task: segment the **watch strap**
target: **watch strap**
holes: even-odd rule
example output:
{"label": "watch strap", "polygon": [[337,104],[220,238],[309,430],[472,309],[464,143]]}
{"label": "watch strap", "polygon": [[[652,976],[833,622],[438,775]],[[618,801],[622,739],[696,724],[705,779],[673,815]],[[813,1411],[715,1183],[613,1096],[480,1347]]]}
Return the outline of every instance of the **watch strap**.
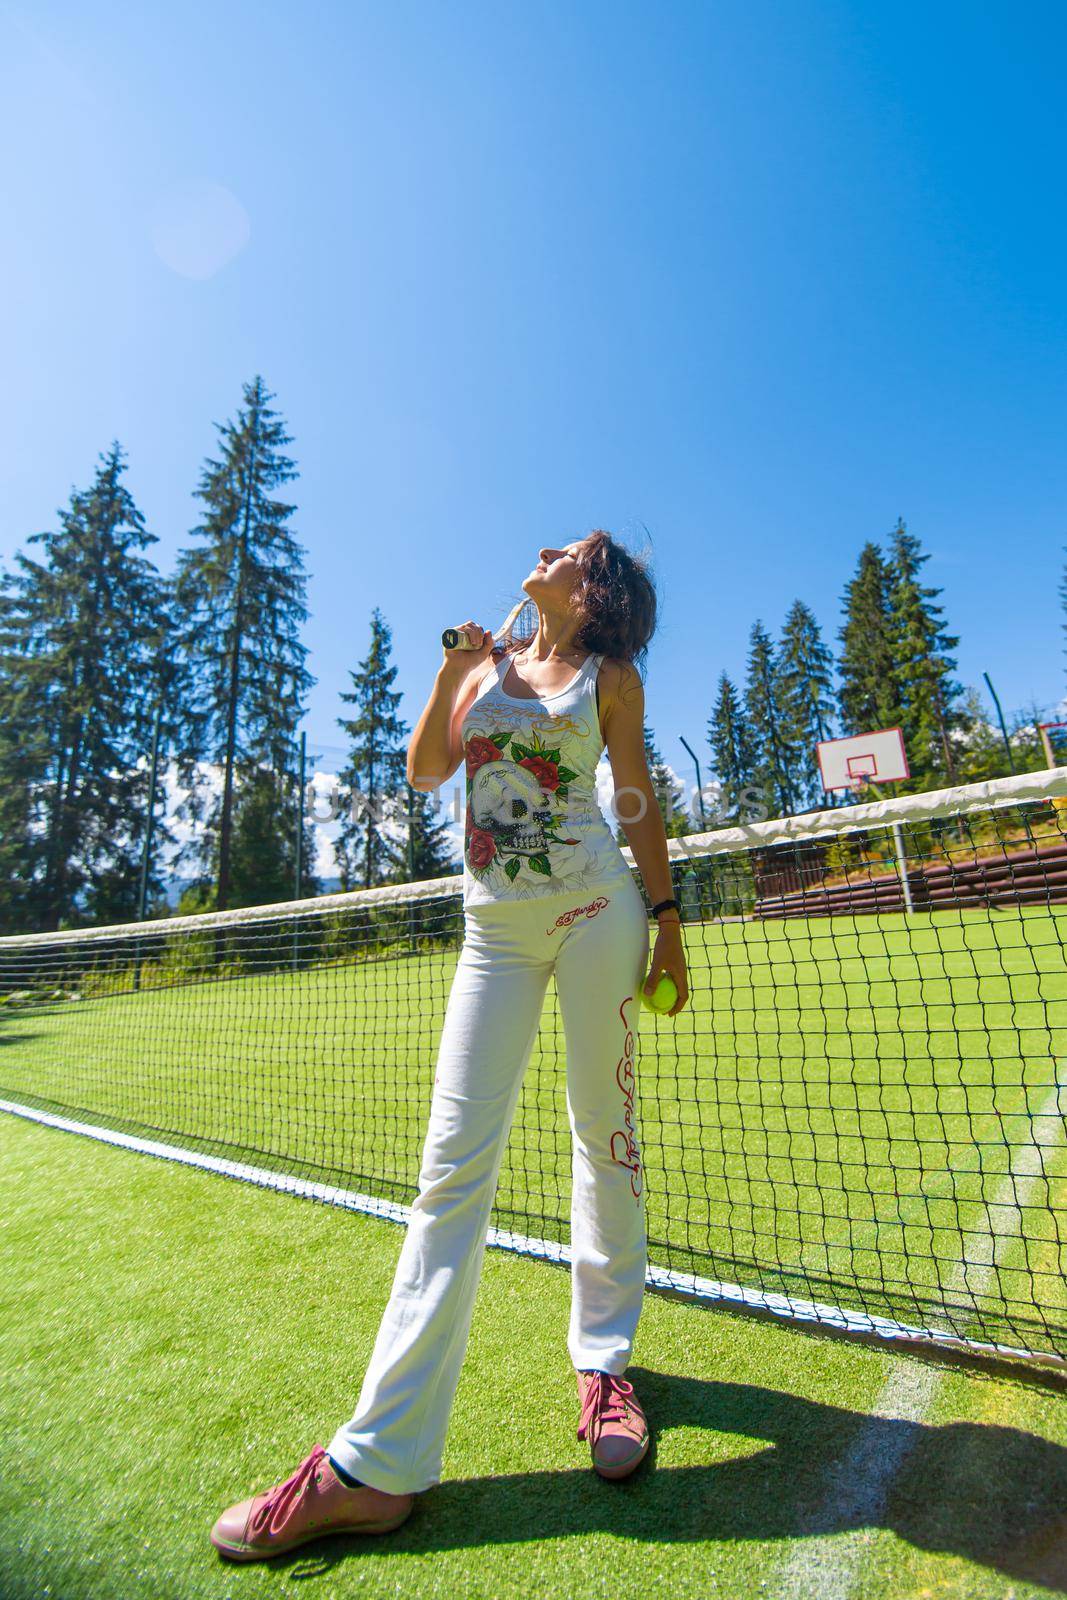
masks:
{"label": "watch strap", "polygon": [[676,899],[671,898],[667,898],[652,907],[652,916],[658,916],[661,911],[668,909],[673,909],[678,910],[680,915],[680,908]]}

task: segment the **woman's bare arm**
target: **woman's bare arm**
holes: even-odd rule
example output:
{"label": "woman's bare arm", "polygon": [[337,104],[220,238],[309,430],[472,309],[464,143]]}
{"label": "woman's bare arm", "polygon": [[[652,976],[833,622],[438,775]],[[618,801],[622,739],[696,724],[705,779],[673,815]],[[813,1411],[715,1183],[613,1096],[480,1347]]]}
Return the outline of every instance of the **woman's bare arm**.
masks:
{"label": "woman's bare arm", "polygon": [[[612,661],[605,682],[607,704],[603,727],[615,789],[615,811],[652,904],[673,896],[665,827],[649,771],[644,747],[644,694],[640,676],[630,663]],[[664,971],[675,981],[679,998],[668,1014],[673,1016],[685,1006],[689,994],[679,913],[673,909],[661,913],[649,976],[644,987],[650,994]]]}
{"label": "woman's bare arm", "polygon": [[[436,789],[456,771],[463,757],[460,727],[463,717],[476,697],[492,647],[492,635],[485,632],[480,649],[460,651],[446,651],[428,701],[414,730],[407,752],[407,780],[415,790],[429,791]],[[478,632],[476,625],[468,621],[463,627]]]}

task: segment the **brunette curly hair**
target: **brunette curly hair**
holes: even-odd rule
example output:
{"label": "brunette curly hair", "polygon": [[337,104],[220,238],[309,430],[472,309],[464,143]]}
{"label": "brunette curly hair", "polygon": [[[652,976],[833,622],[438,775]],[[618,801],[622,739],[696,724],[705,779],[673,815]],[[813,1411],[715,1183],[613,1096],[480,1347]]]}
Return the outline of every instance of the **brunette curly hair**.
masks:
{"label": "brunette curly hair", "polygon": [[654,581],[643,558],[632,554],[605,530],[596,529],[586,537],[579,560],[579,579],[574,598],[582,617],[575,642],[592,652],[628,661],[641,668],[657,624],[658,601]]}
{"label": "brunette curly hair", "polygon": [[[649,643],[656,629],[658,601],[655,585],[644,558],[632,555],[606,531],[598,528],[585,537],[579,563],[579,575],[573,599],[582,619],[574,637],[575,645],[590,652],[620,659],[642,668]],[[520,653],[527,642],[520,638],[511,640],[503,647],[505,654]]]}

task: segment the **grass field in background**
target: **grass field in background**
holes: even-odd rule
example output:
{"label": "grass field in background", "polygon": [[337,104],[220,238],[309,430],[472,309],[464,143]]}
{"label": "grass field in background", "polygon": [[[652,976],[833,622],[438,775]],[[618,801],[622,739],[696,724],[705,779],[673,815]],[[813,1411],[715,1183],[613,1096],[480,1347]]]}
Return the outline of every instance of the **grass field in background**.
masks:
{"label": "grass field in background", "polygon": [[[728,921],[685,926],[692,1003],[676,1020],[641,1015],[638,1087],[651,1260],[715,1278],[1047,1349],[1048,1325],[1067,1326],[1063,1231],[1067,1201],[1066,1088],[1056,1077],[1067,1054],[1066,908],[1013,908],[773,922]],[[414,1194],[444,1007],[457,955],[456,947],[106,996],[0,1008],[0,1092],[8,1096],[404,1202]],[[538,1237],[566,1241],[571,1166],[561,1025],[552,986],[501,1177],[495,1222]],[[1000,1315],[1007,1298],[1015,1327]]]}
{"label": "grass field in background", "polygon": [[330,1538],[263,1566],[227,1567],[208,1543],[208,1528],[226,1504],[279,1480],[351,1413],[393,1276],[403,1233],[396,1225],[281,1195],[0,1116],[0,1589],[6,1600],[226,1600],[245,1595],[331,1600],[498,1600],[521,1593],[570,1600],[714,1599],[841,1600],[1033,1600],[1067,1593],[1067,1418],[1062,1382],[966,1369],[944,1357],[831,1338],[779,1323],[647,1294],[629,1374],[649,1413],[654,1448],[633,1478],[617,1485],[597,1479],[576,1436],[579,1403],[565,1347],[570,1285],[566,1269],[488,1250],[440,1484],[419,1499],[409,1523],[383,1539]]}

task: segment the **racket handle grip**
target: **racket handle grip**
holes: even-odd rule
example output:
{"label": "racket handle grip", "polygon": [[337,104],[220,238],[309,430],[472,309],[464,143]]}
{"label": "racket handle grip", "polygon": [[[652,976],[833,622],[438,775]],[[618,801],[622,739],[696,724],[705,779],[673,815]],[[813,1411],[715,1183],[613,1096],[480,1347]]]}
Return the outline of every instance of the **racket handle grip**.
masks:
{"label": "racket handle grip", "polygon": [[467,650],[475,648],[468,635],[464,629],[447,628],[442,632],[442,646],[448,650]]}

